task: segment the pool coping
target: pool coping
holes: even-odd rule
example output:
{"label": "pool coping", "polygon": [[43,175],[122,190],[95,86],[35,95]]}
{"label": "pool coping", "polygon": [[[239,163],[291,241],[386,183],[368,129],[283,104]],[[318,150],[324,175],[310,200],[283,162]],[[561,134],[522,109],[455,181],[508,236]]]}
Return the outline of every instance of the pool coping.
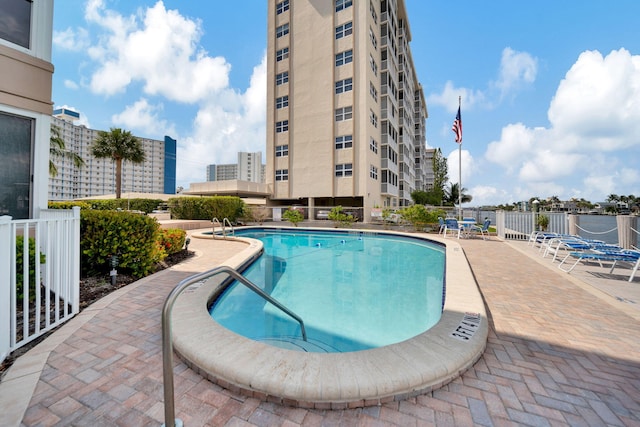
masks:
{"label": "pool coping", "polygon": [[[446,300],[440,321],[428,331],[400,343],[374,349],[345,353],[307,353],[281,349],[248,339],[226,329],[211,319],[206,306],[220,284],[220,280],[208,280],[191,286],[177,298],[173,308],[172,319],[173,342],[175,350],[184,362],[197,372],[223,387],[258,399],[297,407],[323,409],[341,409],[377,405],[396,400],[402,400],[437,389],[457,378],[478,360],[486,348],[489,326],[483,299],[461,246],[455,241],[424,233],[407,233],[392,231],[358,229],[357,232],[404,235],[414,238],[418,237],[441,243],[445,246],[446,260]],[[229,236],[226,238],[247,242],[247,248],[225,262],[228,267],[237,268],[262,251],[262,243],[256,240]],[[196,238],[214,238],[195,234]],[[318,228],[304,227],[310,230],[327,230]]]}

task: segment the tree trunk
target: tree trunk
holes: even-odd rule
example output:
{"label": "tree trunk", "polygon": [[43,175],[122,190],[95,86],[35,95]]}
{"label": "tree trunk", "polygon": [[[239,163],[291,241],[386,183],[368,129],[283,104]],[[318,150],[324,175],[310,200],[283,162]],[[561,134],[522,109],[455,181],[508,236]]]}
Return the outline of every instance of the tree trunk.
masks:
{"label": "tree trunk", "polygon": [[115,159],[116,163],[116,199],[120,199],[121,198],[122,176],[122,160],[121,158],[117,158]]}

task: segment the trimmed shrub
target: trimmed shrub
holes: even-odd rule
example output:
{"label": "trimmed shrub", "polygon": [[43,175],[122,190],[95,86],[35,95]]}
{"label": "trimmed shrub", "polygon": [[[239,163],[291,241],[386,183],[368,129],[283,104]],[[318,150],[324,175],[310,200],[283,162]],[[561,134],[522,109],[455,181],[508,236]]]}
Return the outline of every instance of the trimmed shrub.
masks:
{"label": "trimmed shrub", "polygon": [[428,210],[424,205],[416,204],[415,205],[404,207],[399,211],[403,219],[412,224],[415,230],[418,231],[422,230],[428,225],[438,223],[438,216],[444,216],[442,210]]}
{"label": "trimmed shrub", "polygon": [[348,227],[355,221],[354,217],[350,214],[348,214],[343,211],[343,207],[339,205],[331,209],[330,213],[328,215],[328,219],[334,222],[334,226],[337,227],[341,226]]}
{"label": "trimmed shrub", "polygon": [[244,202],[239,197],[231,196],[215,196],[213,197],[184,197],[170,198],[168,201],[172,217],[176,219],[197,220],[211,220],[217,217],[221,222],[226,217],[230,222],[235,223],[238,218],[242,217],[244,210]]}
{"label": "trimmed shrub", "polygon": [[66,201],[56,202],[48,201],[48,209],[65,209],[69,210],[78,205],[81,209],[91,209],[91,203],[83,201]]}
{"label": "trimmed shrub", "polygon": [[182,250],[184,246],[187,234],[185,230],[179,229],[173,228],[175,229],[160,229],[159,231],[158,242],[159,246],[163,249],[166,254],[169,255],[176,253]]}
{"label": "trimmed shrub", "polygon": [[123,210],[140,211],[146,214],[151,212],[164,202],[160,199],[138,199],[105,199],[80,201],[58,202],[49,202],[48,207],[52,209],[70,209],[74,206],[79,206],[83,209],[106,210]]}
{"label": "trimmed shrub", "polygon": [[303,215],[299,210],[291,208],[289,208],[282,214],[282,218],[290,222],[295,226],[296,226],[296,228],[298,223],[304,220],[304,216]]}
{"label": "trimmed shrub", "polygon": [[[35,239],[29,237],[28,242],[28,266],[29,288],[29,301],[31,302],[35,300],[35,294],[36,284],[35,280],[36,270],[40,264],[44,264],[46,261],[46,255],[40,252],[40,261],[38,265],[36,262],[36,250]],[[23,252],[24,248],[24,236],[16,236],[16,300],[18,304],[24,299],[24,263],[25,257]]]}
{"label": "trimmed shrub", "polygon": [[153,272],[156,264],[166,256],[158,245],[159,225],[153,218],[128,212],[86,210],[81,212],[81,267],[83,274],[88,275],[105,273],[109,271],[112,254],[118,256],[118,268],[130,272],[135,278],[143,277]]}

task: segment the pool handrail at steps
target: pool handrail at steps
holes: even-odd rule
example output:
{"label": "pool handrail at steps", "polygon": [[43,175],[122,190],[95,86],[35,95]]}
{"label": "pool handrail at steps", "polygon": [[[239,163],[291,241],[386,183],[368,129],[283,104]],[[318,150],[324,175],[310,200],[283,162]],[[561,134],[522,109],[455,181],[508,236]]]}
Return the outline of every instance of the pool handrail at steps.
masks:
{"label": "pool handrail at steps", "polygon": [[222,231],[223,238],[227,239],[226,238],[226,224],[229,224],[228,225],[231,230],[231,235],[235,235],[235,232],[233,226],[230,221],[227,217],[223,218],[222,222],[216,217],[215,216],[212,220],[212,237],[215,239],[216,234],[215,229],[215,224],[217,223],[221,229]]}
{"label": "pool handrail at steps", "polygon": [[190,277],[180,282],[171,292],[167,297],[163,306],[162,315],[162,340],[163,362],[164,401],[165,413],[165,422],[164,426],[170,427],[181,426],[183,421],[175,419],[174,395],[173,372],[173,348],[171,324],[171,312],[176,299],[185,290],[189,287],[221,273],[226,273],[233,278],[247,287],[294,319],[300,324],[303,340],[307,342],[307,336],[303,320],[289,309],[238,272],[238,271],[228,266],[223,265],[210,270]]}

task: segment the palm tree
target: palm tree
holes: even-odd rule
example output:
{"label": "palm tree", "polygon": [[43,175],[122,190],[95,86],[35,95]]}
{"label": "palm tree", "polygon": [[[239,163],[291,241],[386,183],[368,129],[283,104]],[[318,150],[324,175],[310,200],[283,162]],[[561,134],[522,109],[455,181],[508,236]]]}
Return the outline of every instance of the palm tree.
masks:
{"label": "palm tree", "polygon": [[51,127],[50,145],[49,168],[49,174],[53,177],[57,176],[58,171],[56,166],[52,159],[53,158],[67,158],[71,159],[75,166],[79,168],[85,165],[85,163],[81,156],[76,153],[66,149],[66,145],[64,140],[60,134],[60,127],[53,125]]}
{"label": "palm tree", "polygon": [[[448,202],[454,205],[457,205],[459,201],[459,183],[450,183],[450,187],[446,191],[446,198]],[[472,196],[464,193],[469,190],[463,187],[461,193],[461,203],[467,203],[472,201]]]}
{"label": "palm tree", "polygon": [[91,151],[96,158],[112,158],[116,163],[116,198],[121,199],[122,175],[122,163],[124,159],[133,163],[141,163],[145,161],[145,153],[142,145],[140,141],[128,131],[124,131],[119,128],[110,128],[110,132],[102,131],[98,131],[98,136],[93,143]]}

